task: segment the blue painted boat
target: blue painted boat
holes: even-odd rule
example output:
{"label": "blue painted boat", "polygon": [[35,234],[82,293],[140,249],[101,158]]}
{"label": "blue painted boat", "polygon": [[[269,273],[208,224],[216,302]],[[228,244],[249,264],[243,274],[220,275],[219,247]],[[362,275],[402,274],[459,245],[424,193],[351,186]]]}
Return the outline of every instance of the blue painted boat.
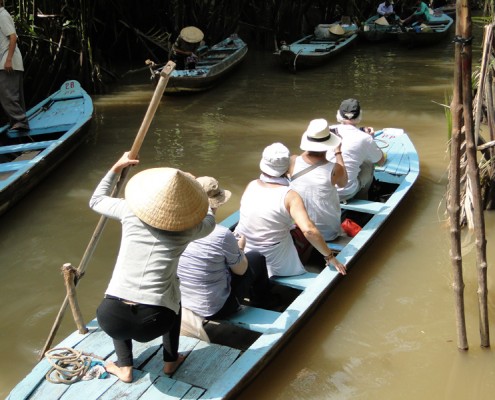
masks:
{"label": "blue painted boat", "polygon": [[[210,47],[204,46],[198,49],[199,60],[194,69],[174,70],[171,74],[165,92],[166,94],[189,93],[199,92],[207,90],[216,85],[242,63],[246,56],[248,51],[248,46],[236,33],[218,43]],[[151,62],[150,67],[152,74],[152,79],[157,83],[160,76],[161,68],[155,68],[155,65]]]}
{"label": "blue painted boat", "polygon": [[[209,342],[195,337],[181,336],[179,351],[190,352],[185,361],[170,378],[162,373],[161,338],[148,343],[134,343],[134,381],[130,384],[123,383],[112,375],[104,379],[82,380],[69,385],[49,383],[45,376],[52,366],[45,357],[33,369],[11,392],[8,399],[12,400],[35,399],[125,399],[129,400],[192,399],[232,399],[252,380],[258,375],[269,361],[304,323],[323,299],[328,296],[331,288],[345,278],[330,267],[324,267],[321,255],[316,262],[306,267],[312,271],[299,276],[273,278],[274,289],[281,293],[290,293],[283,297],[285,303],[275,311],[252,307],[244,305],[240,311],[224,321],[207,321],[204,326],[200,324],[209,336]],[[412,188],[419,175],[419,164],[418,155],[408,135],[401,129],[388,128],[376,133],[375,137],[379,145],[388,155],[385,165],[375,169],[376,188],[372,200],[352,200],[342,205],[344,215],[363,222],[363,227],[355,237],[344,237],[327,245],[338,253],[337,258],[351,269],[367,246],[372,245],[377,233],[382,229]],[[100,328],[94,319],[88,326],[90,333],[82,334],[75,332],[60,343],[55,348],[70,348],[83,352],[91,357],[115,361],[113,342]],[[221,223],[231,228],[237,224],[239,215],[237,211]]]}
{"label": "blue painted boat", "polygon": [[85,92],[77,81],[71,80],[64,83],[60,89],[35,106],[26,113],[31,127],[29,131],[10,130],[9,124],[0,128],[0,214],[4,213],[47,175],[52,170],[70,154],[84,137],[85,128],[91,119],[93,111],[93,104],[90,96]]}
{"label": "blue painted boat", "polygon": [[335,23],[331,24],[321,24],[316,27],[314,34],[308,35],[290,44],[282,43],[280,48],[273,54],[282,67],[287,68],[291,71],[319,66],[328,63],[344,50],[349,48],[358,38],[358,26],[353,23],[346,24],[340,23]]}
{"label": "blue painted boat", "polygon": [[404,28],[397,36],[399,42],[409,47],[425,46],[435,44],[445,39],[449,34],[449,32],[453,25],[454,20],[448,15],[444,13],[438,13],[431,15],[430,20],[421,24],[417,22],[413,23],[412,26]]}
{"label": "blue painted boat", "polygon": [[397,39],[397,35],[400,31],[400,19],[396,14],[394,17],[392,23],[384,22],[384,17],[377,15],[373,15],[364,22],[359,31],[360,36],[364,39],[370,42],[381,42],[393,40]]}

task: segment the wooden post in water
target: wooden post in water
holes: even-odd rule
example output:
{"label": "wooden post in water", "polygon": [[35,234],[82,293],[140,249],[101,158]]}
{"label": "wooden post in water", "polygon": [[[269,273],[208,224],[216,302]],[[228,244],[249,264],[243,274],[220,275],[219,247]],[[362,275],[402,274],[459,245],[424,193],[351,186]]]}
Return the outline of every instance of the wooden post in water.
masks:
{"label": "wooden post in water", "polygon": [[[175,62],[169,61],[165,66],[161,72],[159,81],[153,95],[142,123],[131,148],[129,156],[132,158],[137,156],[146,134],[160,102],[168,82],[170,75],[175,68]],[[83,275],[99,240],[106,225],[107,219],[105,216],[101,216],[98,223],[77,269],[80,276]],[[38,355],[40,361],[51,345],[61,323],[64,314],[68,304],[68,296],[66,296],[60,308],[48,338],[43,348]],[[124,184],[129,169],[128,167],[123,170],[117,183],[112,192],[113,197],[117,196],[120,192]]]}
{"label": "wooden post in water", "polygon": [[[457,345],[459,349],[464,350],[468,349],[466,330],[464,306],[464,289],[460,233],[460,183],[461,179],[460,166],[461,155],[462,109],[461,45],[456,42],[455,49],[454,80],[453,96],[451,105],[452,125],[449,176],[449,193],[447,199],[447,206],[449,214],[451,246],[450,254],[453,270],[453,286],[455,297],[456,324],[457,326]],[[460,19],[459,12],[460,0],[457,1],[456,36],[457,38],[460,30]]]}

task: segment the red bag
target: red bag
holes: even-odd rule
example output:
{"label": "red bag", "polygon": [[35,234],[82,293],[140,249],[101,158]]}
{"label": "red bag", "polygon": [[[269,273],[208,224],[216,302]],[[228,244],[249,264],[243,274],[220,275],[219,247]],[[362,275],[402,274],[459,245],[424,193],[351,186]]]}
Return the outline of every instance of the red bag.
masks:
{"label": "red bag", "polygon": [[358,232],[362,229],[357,223],[348,218],[347,218],[341,223],[342,228],[347,235],[351,237],[352,237],[356,236]]}

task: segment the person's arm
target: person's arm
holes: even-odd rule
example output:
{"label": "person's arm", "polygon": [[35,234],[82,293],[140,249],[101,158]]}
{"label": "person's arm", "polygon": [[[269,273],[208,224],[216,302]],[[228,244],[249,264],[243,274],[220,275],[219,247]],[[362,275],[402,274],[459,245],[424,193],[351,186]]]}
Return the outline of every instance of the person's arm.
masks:
{"label": "person's arm", "polygon": [[333,185],[337,185],[337,186],[342,188],[346,186],[348,181],[348,177],[341,149],[341,143],[334,149],[335,159],[335,165],[332,171],[331,181]]}
{"label": "person's arm", "polygon": [[311,220],[308,215],[302,199],[298,193],[293,190],[289,190],[285,199],[285,206],[296,224],[301,230],[306,238],[324,257],[326,265],[333,264],[341,274],[346,274],[346,266],[338,261],[333,254],[332,250],[327,245],[322,235]]}
{"label": "person's arm", "polygon": [[10,72],[13,70],[12,64],[12,60],[14,52],[16,48],[17,38],[16,34],[12,34],[10,35],[9,36],[9,45],[6,59],[5,63],[4,68],[5,71]]}
{"label": "person's arm", "polygon": [[247,258],[244,253],[244,249],[246,241],[244,236],[239,234],[236,235],[238,246],[240,251],[241,257],[238,263],[234,265],[231,265],[230,268],[233,273],[237,275],[244,275],[248,267],[248,262]]}

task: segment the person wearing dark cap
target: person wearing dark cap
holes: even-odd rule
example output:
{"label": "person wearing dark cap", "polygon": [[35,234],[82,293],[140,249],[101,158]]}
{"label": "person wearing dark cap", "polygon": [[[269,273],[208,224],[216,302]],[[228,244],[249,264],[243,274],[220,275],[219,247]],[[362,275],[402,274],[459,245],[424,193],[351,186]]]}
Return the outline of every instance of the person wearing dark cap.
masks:
{"label": "person wearing dark cap", "polygon": [[[213,232],[203,238],[191,242],[180,257],[178,271],[183,307],[206,319],[217,319],[224,318],[238,311],[241,302],[246,298],[250,299],[250,304],[263,308],[269,306],[271,302],[270,288],[265,257],[257,251],[251,251],[244,253],[245,237],[236,238],[232,231],[222,225],[217,224]],[[231,192],[220,187],[217,180],[212,177],[205,176],[196,178],[208,195],[210,206],[214,214],[219,207],[227,202],[231,196]]]}
{"label": "person wearing dark cap", "polygon": [[138,164],[138,160],[129,159],[129,153],[124,153],[98,185],[89,202],[90,208],[106,217],[120,221],[122,225],[122,234],[119,252],[111,279],[102,301],[97,310],[97,319],[100,326],[113,340],[118,362],[107,362],[105,367],[108,372],[115,375],[122,381],[128,383],[133,379],[132,368],[133,364],[132,341],[147,342],[162,335],[163,344],[164,374],[172,375],[186,357],[178,353],[181,314],[179,282],[176,273],[180,256],[190,242],[205,236],[213,231],[215,224],[214,216],[209,206],[207,195],[199,183],[187,173],[173,168],[153,168],[139,172],[130,179],[125,188],[125,199],[110,196],[114,182],[125,167]]}
{"label": "person wearing dark cap", "polygon": [[[342,232],[341,227],[341,209],[336,186],[344,188],[347,183],[347,174],[342,155],[340,138],[330,132],[326,119],[319,118],[311,121],[302,136],[300,147],[304,152],[300,155],[292,155],[289,172],[291,180],[290,187],[299,193],[303,199],[309,216],[327,241],[335,240]],[[329,162],[326,158],[327,152],[333,152],[336,158],[335,162]]]}
{"label": "person wearing dark cap", "polygon": [[[344,162],[347,170],[348,182],[345,187],[337,189],[339,195],[340,201],[345,201],[353,198],[368,199],[368,192],[373,180],[374,164],[383,165],[386,159],[386,156],[373,140],[374,131],[372,127],[358,128],[357,124],[361,121],[362,111],[358,100],[351,98],[342,101],[336,116],[337,120],[340,124],[330,126],[330,131],[334,132],[341,137],[342,141],[341,149]],[[335,162],[336,158],[330,151],[326,157],[331,161]]]}
{"label": "person wearing dark cap", "polygon": [[331,264],[342,274],[346,274],[346,267],[335,258],[320,232],[309,217],[301,197],[296,191],[290,189],[287,174],[290,162],[290,153],[287,147],[280,143],[274,143],[264,149],[260,163],[261,174],[259,178],[250,182],[246,188],[241,198],[239,222],[234,231],[246,237],[246,251],[256,250],[262,253],[266,258],[269,276],[290,276],[304,274],[305,270],[294,244],[290,231],[294,223],[300,228],[305,237],[318,252],[323,255],[326,266]]}

